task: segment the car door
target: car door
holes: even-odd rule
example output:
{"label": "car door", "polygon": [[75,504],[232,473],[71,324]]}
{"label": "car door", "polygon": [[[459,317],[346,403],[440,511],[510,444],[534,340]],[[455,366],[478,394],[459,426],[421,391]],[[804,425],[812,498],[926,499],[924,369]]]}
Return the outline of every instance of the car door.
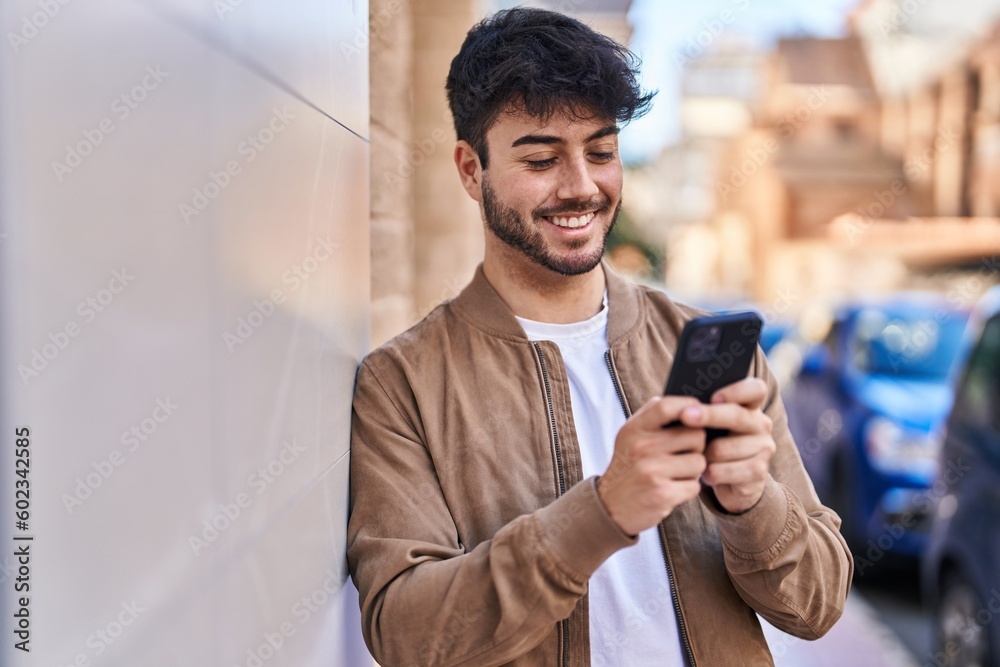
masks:
{"label": "car door", "polygon": [[834,468],[839,447],[842,427],[840,419],[842,403],[839,375],[839,335],[842,323],[835,321],[824,340],[812,347],[793,385],[783,396],[789,418],[789,426],[798,447],[805,467],[822,501],[829,505],[834,505],[840,480]]}
{"label": "car door", "polygon": [[953,491],[956,500],[951,530],[952,537],[961,547],[972,571],[967,573],[979,590],[980,600],[986,606],[993,592],[1000,591],[1000,313],[988,320],[967,365],[957,393],[949,422],[939,475]]}

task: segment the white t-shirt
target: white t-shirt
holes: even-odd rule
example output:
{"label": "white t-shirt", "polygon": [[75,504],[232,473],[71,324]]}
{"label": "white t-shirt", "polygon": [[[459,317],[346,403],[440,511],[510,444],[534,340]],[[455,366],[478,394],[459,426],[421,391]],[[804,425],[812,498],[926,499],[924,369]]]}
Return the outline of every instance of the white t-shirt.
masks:
{"label": "white t-shirt", "polygon": [[[640,534],[638,544],[618,551],[600,566],[589,581],[589,603],[591,663],[594,667],[618,667],[622,665],[654,665],[668,667],[681,667],[684,663],[665,560],[657,530],[655,526]],[[585,321],[571,324],[550,324],[517,318],[530,340],[549,340],[559,347],[568,377],[573,416],[581,451],[584,478],[604,473],[612,457],[616,436],[626,419],[605,359],[607,349],[607,294],[600,313]]]}

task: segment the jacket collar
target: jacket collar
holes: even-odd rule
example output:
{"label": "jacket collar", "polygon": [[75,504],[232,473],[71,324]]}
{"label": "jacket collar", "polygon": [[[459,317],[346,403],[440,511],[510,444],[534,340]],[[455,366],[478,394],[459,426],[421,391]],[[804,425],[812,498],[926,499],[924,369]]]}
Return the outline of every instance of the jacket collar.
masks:
{"label": "jacket collar", "polygon": [[[473,279],[451,304],[476,326],[493,334],[527,341],[527,336],[510,309],[486,278],[481,264],[477,267]],[[613,344],[630,332],[640,321],[640,290],[613,271],[605,260],[600,263],[605,273],[608,296],[609,315],[608,320],[608,342]]]}

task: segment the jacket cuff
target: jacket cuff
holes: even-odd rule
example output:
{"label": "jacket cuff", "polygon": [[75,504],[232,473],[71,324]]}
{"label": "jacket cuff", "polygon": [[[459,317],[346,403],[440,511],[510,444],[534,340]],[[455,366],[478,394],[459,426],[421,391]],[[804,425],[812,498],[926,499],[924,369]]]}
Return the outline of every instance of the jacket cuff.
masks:
{"label": "jacket cuff", "polygon": [[588,579],[607,558],[620,549],[638,543],[638,538],[627,535],[619,528],[605,508],[597,493],[596,477],[591,477],[580,482],[551,504],[537,511],[536,515],[542,539],[550,545],[552,554],[573,572],[583,579]]}
{"label": "jacket cuff", "polygon": [[772,548],[779,539],[788,529],[790,508],[787,495],[782,485],[769,477],[761,497],[757,503],[748,510],[739,514],[730,514],[720,510],[714,503],[707,503],[711,512],[716,516],[723,540],[731,549],[745,555],[759,554]]}

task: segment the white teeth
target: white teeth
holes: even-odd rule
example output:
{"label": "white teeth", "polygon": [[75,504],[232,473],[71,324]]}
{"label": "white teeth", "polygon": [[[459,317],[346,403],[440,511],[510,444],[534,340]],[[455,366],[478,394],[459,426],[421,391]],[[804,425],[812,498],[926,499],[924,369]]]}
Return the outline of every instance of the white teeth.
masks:
{"label": "white teeth", "polygon": [[566,228],[578,228],[587,225],[595,217],[595,213],[591,212],[579,217],[553,217],[549,218],[555,225]]}

